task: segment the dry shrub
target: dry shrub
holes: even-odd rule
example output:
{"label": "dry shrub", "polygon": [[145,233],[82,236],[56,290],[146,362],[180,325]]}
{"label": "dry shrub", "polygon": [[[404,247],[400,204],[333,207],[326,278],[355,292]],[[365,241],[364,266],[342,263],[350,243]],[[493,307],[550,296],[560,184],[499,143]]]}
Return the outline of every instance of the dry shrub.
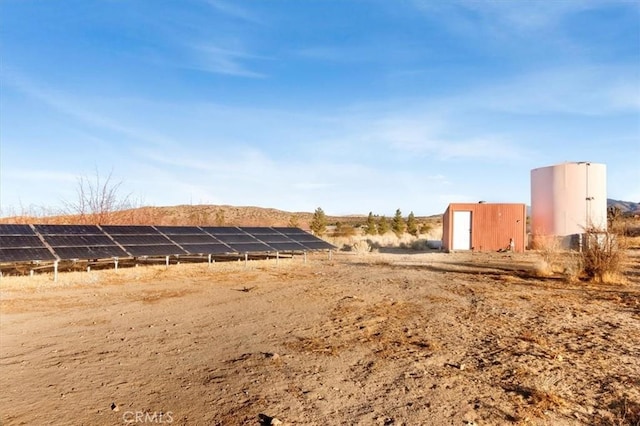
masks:
{"label": "dry shrub", "polygon": [[584,248],[581,253],[582,271],[587,279],[603,283],[620,283],[624,282],[624,278],[622,274],[623,265],[625,261],[625,254],[624,245],[621,239],[610,233],[598,231],[597,229],[590,229],[585,232],[586,239]]}
{"label": "dry shrub", "polygon": [[552,237],[537,237],[534,243],[534,246],[538,251],[542,258],[534,264],[534,271],[537,276],[544,277],[548,277],[565,271],[564,258],[558,240]]}
{"label": "dry shrub", "polygon": [[370,252],[372,248],[367,241],[356,241],[358,242],[354,243],[352,247],[354,252],[361,253],[366,253]]}
{"label": "dry shrub", "polygon": [[535,276],[546,277],[561,275],[569,282],[575,282],[581,279],[603,283],[624,283],[625,279],[622,272],[626,258],[625,253],[626,245],[621,237],[593,228],[585,230],[581,252],[574,252],[563,250],[559,240],[553,237],[537,237],[535,245],[541,257],[534,267]]}
{"label": "dry shrub", "polygon": [[416,240],[405,242],[401,242],[400,244],[400,248],[410,250],[421,251],[425,251],[429,249],[427,242],[429,242],[427,240],[423,239],[416,239]]}
{"label": "dry shrub", "polygon": [[514,370],[512,379],[516,382],[502,386],[505,390],[520,396],[527,405],[518,410],[521,416],[527,419],[531,416],[540,418],[545,416],[545,412],[554,410],[566,405],[566,401],[562,396],[566,391],[562,372],[548,373],[530,371],[523,368]]}
{"label": "dry shrub", "polygon": [[640,249],[640,236],[625,236],[625,241],[628,248],[633,249]]}

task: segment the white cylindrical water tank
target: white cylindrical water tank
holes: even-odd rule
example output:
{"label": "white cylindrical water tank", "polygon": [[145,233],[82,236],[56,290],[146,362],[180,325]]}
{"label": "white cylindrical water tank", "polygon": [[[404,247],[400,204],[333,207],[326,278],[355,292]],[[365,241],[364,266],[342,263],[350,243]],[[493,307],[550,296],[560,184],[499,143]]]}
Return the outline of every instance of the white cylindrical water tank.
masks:
{"label": "white cylindrical water tank", "polygon": [[588,162],[574,162],[533,169],[531,173],[531,233],[535,236],[565,236],[584,233],[588,229],[607,230],[607,222],[606,165]]}

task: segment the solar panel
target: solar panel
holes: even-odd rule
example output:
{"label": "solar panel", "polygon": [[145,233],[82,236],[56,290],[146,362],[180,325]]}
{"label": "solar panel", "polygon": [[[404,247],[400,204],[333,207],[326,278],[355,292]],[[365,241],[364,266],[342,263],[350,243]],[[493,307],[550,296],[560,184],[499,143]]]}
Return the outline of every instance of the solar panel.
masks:
{"label": "solar panel", "polygon": [[223,234],[215,235],[218,240],[225,243],[258,243],[259,241],[254,237],[250,235],[245,234],[229,235]]}
{"label": "solar panel", "polygon": [[326,250],[335,249],[335,246],[334,246],[327,242],[320,240],[321,241],[313,242],[300,242],[300,244],[304,245],[307,249],[312,250]]}
{"label": "solar panel", "polygon": [[181,245],[185,244],[214,243],[219,244],[219,241],[211,235],[205,234],[204,233],[201,235],[170,235],[169,237],[172,241]]}
{"label": "solar panel", "polygon": [[38,261],[52,261],[56,259],[47,248],[6,248],[2,247],[0,250],[0,262],[15,262]]}
{"label": "solar panel", "polygon": [[269,243],[269,246],[276,250],[277,251],[302,251],[306,250],[306,248],[300,244],[299,244],[295,242],[275,242],[273,243]]}
{"label": "solar panel", "polygon": [[46,242],[53,247],[85,246],[112,246],[116,244],[106,235],[48,235],[44,237]]}
{"label": "solar panel", "polygon": [[285,227],[275,227],[271,229],[273,229],[278,232],[282,233],[286,235],[305,235],[309,233],[299,228]]}
{"label": "solar panel", "polygon": [[0,248],[36,248],[38,247],[43,248],[45,247],[41,240],[37,236],[33,235],[0,235]]}
{"label": "solar panel", "polygon": [[259,240],[268,244],[279,242],[291,242],[295,241],[291,238],[287,236],[280,234],[256,234],[256,238],[260,239]]}
{"label": "solar panel", "polygon": [[301,242],[318,242],[325,241],[317,237],[307,233],[308,234],[301,235],[303,234],[295,235],[288,235],[290,238],[296,241]]}
{"label": "solar panel", "polygon": [[272,229],[272,228],[268,227],[239,227],[242,231],[253,235],[272,234],[277,232]]}
{"label": "solar panel", "polygon": [[37,232],[43,235],[71,235],[75,234],[88,235],[101,235],[105,234],[95,225],[34,225]]}
{"label": "solar panel", "polygon": [[124,246],[131,245],[156,245],[171,244],[171,242],[168,238],[164,236],[159,234],[155,235],[113,235],[112,238],[118,243]]}
{"label": "solar panel", "polygon": [[235,251],[229,247],[223,244],[217,243],[219,244],[189,244],[181,246],[190,254],[199,254],[197,255],[206,254],[220,254],[235,253]]}
{"label": "solar panel", "polygon": [[128,253],[127,253],[118,246],[111,246],[76,247],[55,247],[54,250],[57,256],[63,260],[80,259],[84,260],[95,259],[100,259],[116,257],[129,257]]}
{"label": "solar panel", "polygon": [[198,227],[192,226],[156,226],[157,230],[166,235],[191,235],[204,234],[204,231]]}
{"label": "solar panel", "polygon": [[270,252],[275,251],[267,245],[262,243],[257,242],[255,243],[232,243],[228,244],[231,248],[240,253],[259,252]]}
{"label": "solar panel", "polygon": [[234,234],[244,234],[243,230],[242,232],[238,227],[202,227],[202,228],[205,232],[210,233],[213,235]]}
{"label": "solar panel", "polygon": [[130,254],[135,257],[152,256],[160,256],[183,255],[187,253],[179,247],[173,244],[167,244],[163,245],[134,245],[124,246],[126,250]]}
{"label": "solar panel", "polygon": [[137,235],[146,234],[157,235],[158,231],[154,227],[150,226],[140,225],[131,226],[125,225],[102,225],[101,228],[108,234],[113,236],[116,235],[122,235],[133,234]]}
{"label": "solar panel", "polygon": [[0,235],[35,235],[34,231],[29,225],[23,224],[0,224]]}

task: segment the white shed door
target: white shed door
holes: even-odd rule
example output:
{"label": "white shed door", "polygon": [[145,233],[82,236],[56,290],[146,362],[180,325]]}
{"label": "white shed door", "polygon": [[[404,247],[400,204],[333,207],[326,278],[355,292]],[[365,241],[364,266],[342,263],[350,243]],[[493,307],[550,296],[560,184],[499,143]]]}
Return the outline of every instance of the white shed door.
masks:
{"label": "white shed door", "polygon": [[453,211],[453,239],[452,250],[471,250],[471,211]]}

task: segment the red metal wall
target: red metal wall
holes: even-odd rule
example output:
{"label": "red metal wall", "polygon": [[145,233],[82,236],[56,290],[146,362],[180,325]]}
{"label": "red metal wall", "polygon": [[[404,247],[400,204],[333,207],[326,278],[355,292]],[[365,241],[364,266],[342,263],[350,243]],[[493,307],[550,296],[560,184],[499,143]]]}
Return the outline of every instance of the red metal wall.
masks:
{"label": "red metal wall", "polygon": [[524,252],[526,244],[526,204],[502,203],[457,203],[449,205],[443,216],[443,250],[451,251],[453,234],[453,211],[471,211],[471,245],[473,251],[495,251],[508,248],[510,239],[514,239],[514,252]]}

